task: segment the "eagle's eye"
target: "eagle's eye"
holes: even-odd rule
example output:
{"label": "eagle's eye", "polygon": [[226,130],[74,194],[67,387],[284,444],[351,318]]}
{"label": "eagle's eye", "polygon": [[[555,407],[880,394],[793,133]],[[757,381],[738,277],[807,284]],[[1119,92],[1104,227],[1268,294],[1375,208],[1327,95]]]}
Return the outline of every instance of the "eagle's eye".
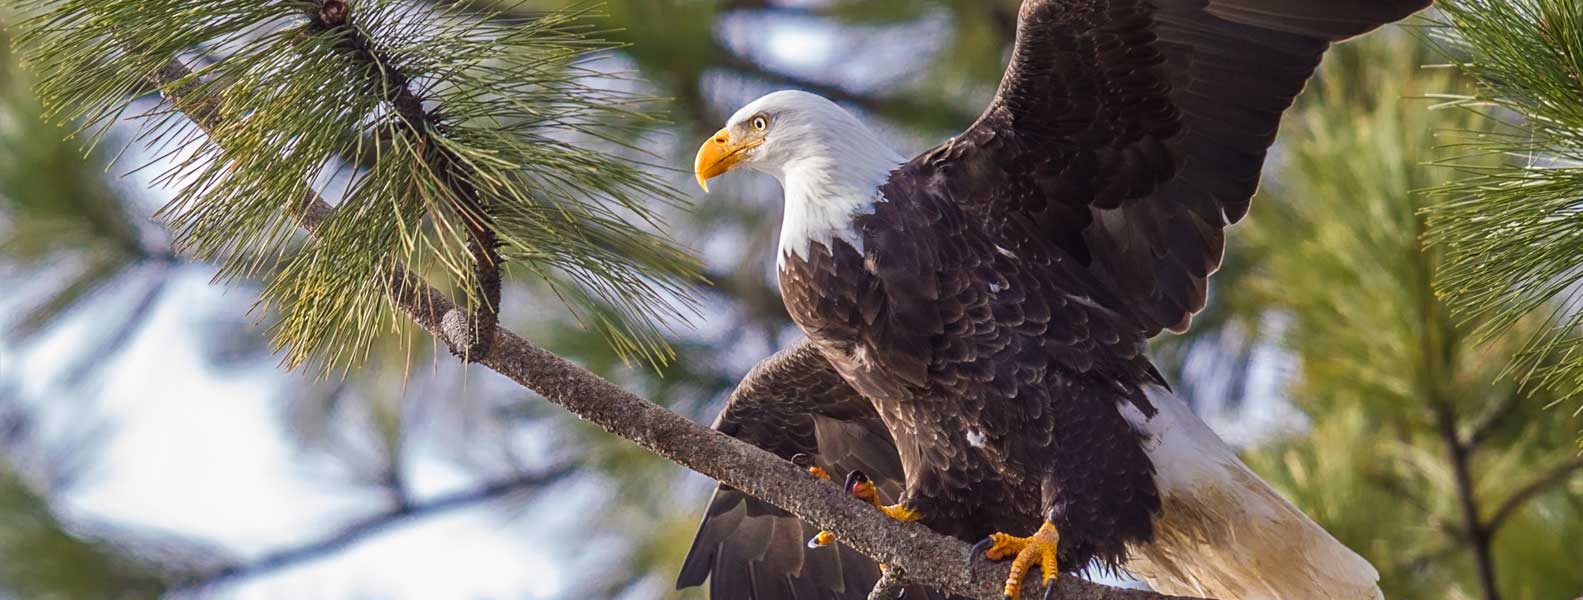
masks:
{"label": "eagle's eye", "polygon": [[756,116],[751,120],[751,125],[755,131],[763,132],[767,127],[767,121],[765,117],[761,116]]}

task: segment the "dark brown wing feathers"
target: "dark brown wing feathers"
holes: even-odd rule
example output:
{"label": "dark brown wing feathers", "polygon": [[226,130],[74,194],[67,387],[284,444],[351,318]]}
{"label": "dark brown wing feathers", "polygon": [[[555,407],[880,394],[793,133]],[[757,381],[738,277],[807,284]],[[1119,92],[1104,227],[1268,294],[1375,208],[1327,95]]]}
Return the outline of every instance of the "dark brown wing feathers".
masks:
{"label": "dark brown wing feathers", "polygon": [[1147,336],[1167,328],[1181,331],[1204,305],[1208,276],[1218,267],[1224,248],[1223,228],[1245,216],[1282,113],[1301,90],[1330,42],[1362,33],[1428,6],[1428,0],[1109,0],[1029,0],[1023,3],[1016,47],[997,96],[977,123],[951,142],[904,167],[922,173],[951,172],[942,186],[993,226],[1015,229],[1023,217],[1033,231],[1004,231],[1007,241],[1038,237],[1088,265],[1111,294],[1112,308],[1129,315]]}
{"label": "dark brown wing feathers", "polygon": [[[1215,0],[1207,3],[1205,12],[1231,22],[1249,24],[1266,29],[1329,41],[1338,41],[1368,32],[1381,25],[1402,19],[1428,6],[1429,0],[1326,0],[1322,2],[1311,0]],[[1201,0],[1178,3],[1165,0],[1159,3],[1198,7],[1206,4]]]}
{"label": "dark brown wing feathers", "polygon": [[[788,458],[800,452],[808,455],[838,479],[853,469],[864,471],[879,487],[884,497],[894,499],[901,491],[902,472],[894,442],[869,401],[847,385],[815,348],[803,340],[760,363],[735,391],[714,426],[722,432]],[[805,545],[818,529],[775,507],[729,487],[718,486],[677,580],[678,589],[708,583],[712,598],[720,600],[840,600],[865,598],[880,574],[874,561],[844,546],[809,550]],[[921,588],[909,590],[908,597],[938,599],[942,596]]]}
{"label": "dark brown wing feathers", "polygon": [[[1032,266],[1077,261],[1080,287],[1051,295],[1051,302],[1078,293],[1128,320],[1122,325],[1059,314],[1047,302],[1016,303],[1019,313],[992,316],[1046,327],[1049,343],[1065,338],[1120,348],[1165,329],[1184,330],[1206,299],[1207,279],[1220,264],[1226,226],[1245,217],[1282,114],[1311,76],[1328,44],[1397,20],[1430,4],[1422,0],[1025,0],[1020,16],[1016,46],[997,96],[978,121],[961,135],[896,170],[888,186],[953,200],[1013,254]],[[834,475],[861,468],[893,499],[903,479],[895,443],[867,399],[847,384],[815,347],[803,342],[762,362],[739,386],[715,427],[784,457],[806,452]],[[802,543],[816,531],[784,512],[724,486],[717,489],[679,577],[679,588],[709,582],[715,600],[863,599],[879,573],[872,562],[844,547],[808,551]],[[873,308],[860,314],[863,328],[889,327],[888,337],[916,335],[919,343],[900,346],[930,351],[943,323],[966,323],[961,314],[908,313],[869,295],[905,292],[909,304],[930,297],[944,304],[961,290],[917,288],[935,280],[904,276],[927,265],[874,264],[892,289],[857,289],[798,300]],[[883,365],[909,382],[930,376],[921,368],[938,358],[900,354]],[[998,368],[961,357],[965,370]],[[1089,354],[1073,346],[1069,360],[1079,363]],[[909,590],[909,597],[939,597],[923,590]],[[944,460],[953,449],[932,449]]]}

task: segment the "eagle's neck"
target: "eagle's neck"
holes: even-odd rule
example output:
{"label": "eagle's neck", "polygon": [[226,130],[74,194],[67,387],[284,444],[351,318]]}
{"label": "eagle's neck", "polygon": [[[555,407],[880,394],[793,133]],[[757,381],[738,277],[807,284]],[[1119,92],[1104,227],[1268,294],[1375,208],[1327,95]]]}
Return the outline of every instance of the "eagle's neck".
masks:
{"label": "eagle's neck", "polygon": [[852,225],[855,216],[872,213],[875,203],[885,201],[879,190],[895,168],[905,160],[866,129],[842,131],[838,139],[818,140],[808,146],[802,155],[785,163],[776,175],[781,180],[785,193],[784,211],[777,263],[784,267],[784,260],[792,253],[807,259],[811,244],[820,243],[828,247],[836,239],[843,239],[861,252],[862,240]]}

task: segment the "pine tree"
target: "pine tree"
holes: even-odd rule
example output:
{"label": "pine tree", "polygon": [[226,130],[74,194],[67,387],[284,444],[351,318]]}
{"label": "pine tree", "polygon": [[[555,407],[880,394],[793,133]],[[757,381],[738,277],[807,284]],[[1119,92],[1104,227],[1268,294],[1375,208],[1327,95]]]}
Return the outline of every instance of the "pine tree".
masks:
{"label": "pine tree", "polygon": [[[388,0],[234,2],[87,1],[24,3],[18,43],[24,69],[56,76],[39,79],[38,91],[54,120],[73,120],[89,140],[129,110],[124,98],[158,87],[206,97],[205,112],[220,124],[201,134],[177,113],[147,114],[142,139],[155,154],[191,152],[161,179],[181,190],[161,214],[184,253],[222,263],[224,278],[266,277],[261,303],[281,311],[273,334],[291,367],[315,358],[324,369],[345,368],[364,359],[375,336],[395,330],[397,321],[385,299],[398,287],[389,270],[398,263],[447,275],[464,295],[469,343],[464,353],[486,353],[499,311],[502,267],[519,269],[546,282],[625,354],[658,364],[670,356],[660,332],[688,317],[684,282],[694,279],[694,261],[653,231],[661,226],[654,207],[674,196],[632,156],[598,149],[600,143],[622,143],[624,130],[646,119],[645,100],[597,77],[586,61],[609,45],[593,39],[574,13],[551,13],[529,20],[464,9]],[[317,243],[298,243],[291,215],[303,211],[306,185],[336,202],[336,209],[316,232]],[[195,65],[171,72],[172,59]]]}
{"label": "pine tree", "polygon": [[1440,3],[1440,21],[1433,33],[1456,68],[1470,79],[1466,84],[1442,91],[1448,105],[1480,115],[1479,130],[1450,137],[1440,163],[1470,174],[1435,190],[1448,199],[1431,209],[1429,236],[1448,255],[1439,287],[1460,319],[1478,319],[1478,338],[1492,339],[1536,318],[1544,322],[1511,364],[1513,376],[1527,385],[1552,389],[1570,398],[1583,391],[1583,300],[1578,293],[1583,277],[1583,227],[1579,226],[1578,198],[1583,197],[1583,40],[1583,4],[1575,0],[1450,0]]}
{"label": "pine tree", "polygon": [[[85,343],[83,366],[62,379],[108,362],[158,301],[172,267],[215,263],[234,286],[266,280],[257,314],[287,351],[288,365],[318,360],[320,375],[338,367],[330,384],[298,386],[287,407],[292,431],[392,496],[401,511],[423,508],[400,482],[412,404],[425,401],[427,418],[500,409],[498,401],[467,401],[485,390],[462,384],[457,368],[414,374],[409,364],[426,356],[410,342],[416,328],[390,311],[380,270],[398,262],[449,278],[472,304],[473,330],[492,330],[498,301],[485,280],[503,265],[510,285],[536,285],[539,298],[561,298],[580,320],[576,335],[624,362],[637,357],[649,369],[672,359],[664,334],[686,319],[696,264],[661,235],[660,210],[676,200],[636,145],[655,124],[650,98],[629,92],[633,83],[599,63],[613,48],[596,37],[587,10],[514,17],[463,3],[435,9],[402,2],[327,2],[270,3],[31,3],[20,7],[33,13],[14,25],[26,72],[14,72],[6,51],[0,95],[0,268],[9,282],[27,281],[32,303],[10,321],[6,344],[22,344],[105,292],[145,291],[121,326],[109,328],[101,343]],[[109,597],[86,589],[102,584],[132,597],[153,597],[164,587],[206,585],[246,562],[207,565],[179,576],[120,570],[125,553],[104,549],[58,522],[45,503],[53,498],[26,487],[0,458],[7,501],[0,509],[0,552],[15,569],[0,571],[0,588],[29,597]],[[182,156],[162,180],[179,192],[161,214],[182,252],[176,253],[161,229],[141,222],[137,198],[111,185],[112,178],[143,167],[124,158],[141,155],[151,163]],[[482,459],[476,430],[471,444],[457,444],[455,460],[484,465],[480,500],[512,494],[522,503],[541,485],[508,473],[528,467],[506,458]],[[226,126],[201,132],[169,108],[129,101],[161,85],[217,98],[211,107]],[[308,184],[338,204],[318,243],[305,240],[288,217]],[[346,420],[369,432],[360,447],[345,449]],[[144,123],[135,141],[108,127],[130,119]],[[414,393],[426,378],[449,380],[444,392]],[[565,454],[573,457],[587,435],[570,429]],[[171,58],[193,65],[191,75],[167,69]],[[552,328],[561,313],[545,309],[541,325]],[[495,430],[521,425],[521,415],[505,417]]]}
{"label": "pine tree", "polygon": [[[1445,202],[1420,190],[1461,183],[1465,172],[1427,165],[1448,132],[1461,136],[1489,130],[1490,123],[1471,111],[1434,110],[1426,97],[1461,81],[1451,69],[1413,69],[1435,58],[1418,40],[1400,31],[1334,48],[1316,80],[1285,120],[1281,139],[1250,217],[1232,233],[1234,252],[1244,255],[1252,267],[1216,282],[1217,300],[1239,307],[1234,319],[1255,322],[1242,330],[1262,332],[1254,343],[1278,347],[1286,369],[1283,389],[1300,413],[1302,433],[1278,434],[1245,453],[1249,464],[1347,545],[1364,554],[1380,571],[1387,598],[1569,598],[1583,592],[1575,541],[1583,536],[1583,464],[1569,443],[1579,424],[1546,410],[1557,394],[1519,386],[1500,375],[1540,323],[1533,319],[1518,321],[1494,337],[1476,335],[1482,323],[1456,319],[1433,285],[1452,262],[1451,253],[1424,240],[1428,212]],[[1540,364],[1559,362],[1565,354],[1550,352]]]}

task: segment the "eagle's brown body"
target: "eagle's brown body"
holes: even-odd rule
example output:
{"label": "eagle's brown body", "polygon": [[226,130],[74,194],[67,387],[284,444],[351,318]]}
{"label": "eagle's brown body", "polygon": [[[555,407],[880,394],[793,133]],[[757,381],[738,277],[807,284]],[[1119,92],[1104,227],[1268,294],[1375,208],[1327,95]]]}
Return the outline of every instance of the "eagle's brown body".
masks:
{"label": "eagle's brown body", "polygon": [[784,257],[779,276],[790,315],[843,377],[871,402],[895,439],[906,480],[900,501],[919,512],[930,527],[974,542],[995,531],[1033,531],[1047,518],[1063,532],[1063,564],[1081,567],[1097,556],[1110,566],[1120,565],[1127,544],[1147,540],[1160,503],[1140,434],[1118,414],[1118,403],[1130,403],[1145,414],[1155,413],[1140,385],[1159,382],[1141,354],[1143,340],[1097,300],[1065,291],[1096,288],[1085,270],[1052,246],[990,234],[984,224],[948,201],[921,190],[901,190],[912,181],[898,178],[882,189],[887,200],[854,221],[866,254],[844,240],[810,246],[809,256]]}
{"label": "eagle's brown body", "polygon": [[[1059,567],[1070,572],[1098,564],[1126,568],[1163,592],[1249,600],[1378,598],[1375,569],[1270,489],[1170,391],[1142,354],[1146,340],[1166,329],[1183,330],[1205,302],[1208,278],[1221,263],[1225,228],[1245,215],[1282,113],[1301,90],[1328,45],[1421,10],[1429,0],[1024,0],[1014,50],[998,95],[977,122],[960,135],[910,161],[871,160],[871,153],[892,154],[848,114],[824,100],[774,93],[746,107],[700,153],[700,181],[740,162],[777,175],[788,192],[779,266],[781,293],[792,318],[809,338],[761,363],[739,386],[715,426],[785,457],[804,453],[836,476],[862,469],[889,500],[903,503],[933,529],[971,541],[996,531],[1028,536],[1046,520],[1059,532]],[[814,529],[779,510],[722,486],[711,502],[677,584],[708,584],[715,600],[865,599],[878,571],[871,561],[844,548],[805,549]],[[940,598],[935,591],[914,589],[909,597]]]}

